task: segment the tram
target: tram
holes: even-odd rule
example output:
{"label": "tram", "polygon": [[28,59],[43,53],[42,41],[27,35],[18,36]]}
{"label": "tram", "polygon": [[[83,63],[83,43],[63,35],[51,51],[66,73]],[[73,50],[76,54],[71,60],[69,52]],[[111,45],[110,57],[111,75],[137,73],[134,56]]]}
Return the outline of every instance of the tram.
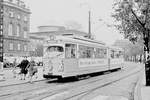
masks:
{"label": "tram", "polygon": [[105,45],[105,43],[94,40],[89,39],[81,37],[77,37],[73,36],[74,37],[56,36],[51,36],[47,38],[44,43],[44,48],[43,53],[44,51],[43,62],[44,66],[43,75],[44,78],[62,78],[78,76],[83,75],[87,75],[93,73],[122,68],[123,64],[123,50],[119,48],[115,47],[109,47]]}

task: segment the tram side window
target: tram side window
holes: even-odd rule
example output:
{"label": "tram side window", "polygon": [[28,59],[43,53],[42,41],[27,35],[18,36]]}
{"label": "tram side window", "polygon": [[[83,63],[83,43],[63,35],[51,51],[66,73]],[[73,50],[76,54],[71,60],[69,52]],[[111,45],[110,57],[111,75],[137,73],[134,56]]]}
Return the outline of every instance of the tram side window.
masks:
{"label": "tram side window", "polygon": [[115,54],[115,58],[119,58],[120,56],[118,51],[116,51]]}
{"label": "tram side window", "polygon": [[94,58],[94,48],[86,46],[79,45],[79,58]]}
{"label": "tram side window", "polygon": [[77,46],[74,44],[65,44],[65,57],[68,58],[76,58],[76,50]]}
{"label": "tram side window", "polygon": [[116,58],[122,58],[123,56],[123,55],[122,51],[117,51],[116,54]]}
{"label": "tram side window", "polygon": [[87,58],[86,55],[87,54],[86,51],[86,47],[81,45],[79,45],[79,58]]}
{"label": "tram side window", "polygon": [[87,47],[87,58],[94,58],[94,48],[90,47]]}
{"label": "tram side window", "polygon": [[120,58],[123,58],[123,51],[119,51]]}
{"label": "tram side window", "polygon": [[119,58],[123,57],[123,53],[120,51],[116,51],[112,50],[111,53],[111,58]]}
{"label": "tram side window", "polygon": [[105,49],[103,50],[104,56],[104,58],[107,58],[107,49]]}
{"label": "tram side window", "polygon": [[106,58],[107,54],[107,50],[105,49],[96,48],[95,54],[95,58]]}
{"label": "tram side window", "polygon": [[113,50],[111,50],[111,58],[115,58],[115,51]]}

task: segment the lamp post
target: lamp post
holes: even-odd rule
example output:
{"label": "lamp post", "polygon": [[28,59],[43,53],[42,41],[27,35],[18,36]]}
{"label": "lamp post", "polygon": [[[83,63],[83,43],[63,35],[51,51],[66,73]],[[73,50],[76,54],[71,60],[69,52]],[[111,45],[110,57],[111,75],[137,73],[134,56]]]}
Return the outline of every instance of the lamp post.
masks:
{"label": "lamp post", "polygon": [[90,39],[92,39],[91,26],[91,8],[89,3],[85,2],[83,3],[82,4],[81,2],[80,7],[84,6],[85,7],[86,6],[88,10],[88,36],[86,36]]}

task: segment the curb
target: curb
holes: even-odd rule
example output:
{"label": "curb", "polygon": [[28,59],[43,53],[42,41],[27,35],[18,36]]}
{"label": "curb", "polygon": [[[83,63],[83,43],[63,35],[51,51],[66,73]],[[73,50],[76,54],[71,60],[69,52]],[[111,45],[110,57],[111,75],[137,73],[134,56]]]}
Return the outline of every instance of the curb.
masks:
{"label": "curb", "polygon": [[[143,81],[142,77],[143,79],[144,72],[140,72],[142,73],[140,74],[137,82],[134,89],[134,100],[142,100],[141,91],[142,79]],[[143,70],[142,69],[142,71],[143,71]],[[141,74],[142,74],[142,75],[141,76]]]}
{"label": "curb", "polygon": [[[6,87],[11,86],[24,84],[29,83],[29,81],[24,81],[26,82],[22,82],[18,83],[20,82],[14,84],[10,84],[1,86],[0,87]],[[45,81],[47,79],[41,79],[33,81],[33,83],[36,82]],[[7,81],[5,80],[0,80],[0,82]]]}

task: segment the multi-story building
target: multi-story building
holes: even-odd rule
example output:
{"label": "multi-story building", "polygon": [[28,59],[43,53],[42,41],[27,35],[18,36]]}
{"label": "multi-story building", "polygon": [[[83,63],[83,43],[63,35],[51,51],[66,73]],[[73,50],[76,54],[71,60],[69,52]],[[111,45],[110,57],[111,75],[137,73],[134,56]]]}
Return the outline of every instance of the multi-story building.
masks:
{"label": "multi-story building", "polygon": [[3,50],[4,54],[3,52],[4,57],[13,57],[28,56],[28,45],[29,41],[28,36],[30,25],[30,11],[28,7],[26,7],[25,3],[23,1],[17,0],[3,0],[3,32]]}

